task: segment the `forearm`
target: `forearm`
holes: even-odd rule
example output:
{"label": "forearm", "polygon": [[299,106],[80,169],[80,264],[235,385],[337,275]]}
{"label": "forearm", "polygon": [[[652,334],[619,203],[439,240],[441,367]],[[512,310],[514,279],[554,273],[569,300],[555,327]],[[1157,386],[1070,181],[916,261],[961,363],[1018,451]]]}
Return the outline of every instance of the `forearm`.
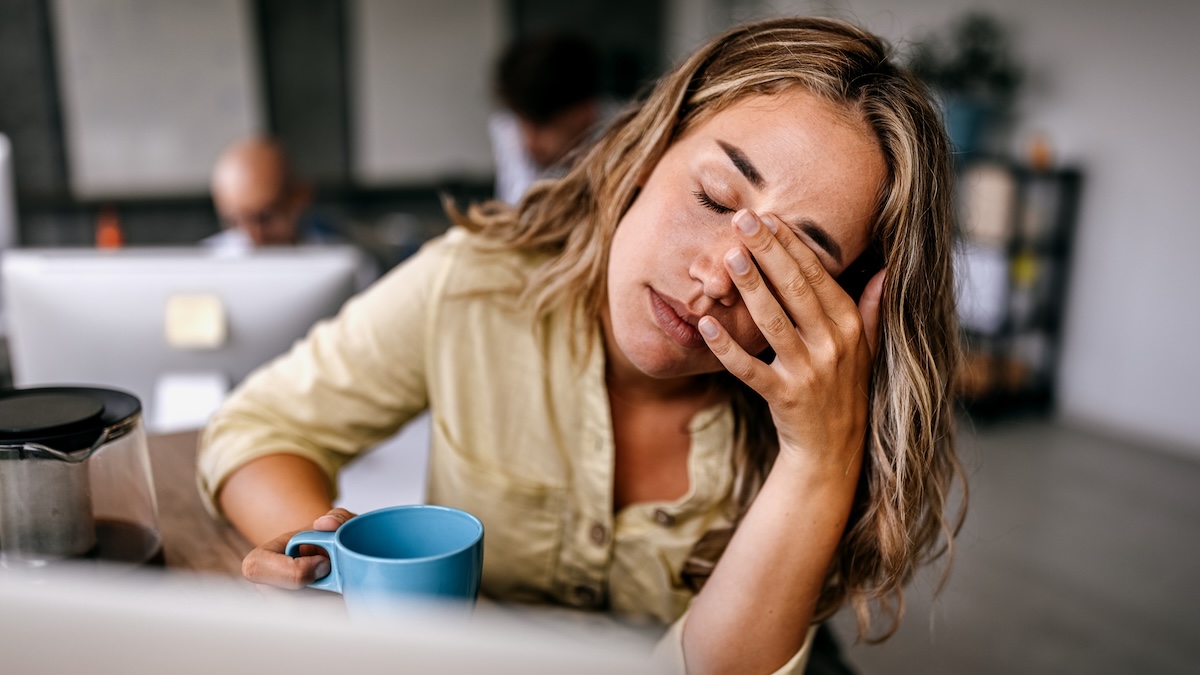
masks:
{"label": "forearm", "polygon": [[296,455],[277,454],[260,457],[247,463],[232,474],[225,483],[218,496],[219,504],[229,520],[253,545],[258,546],[286,532],[310,528],[315,519],[327,513],[332,507],[331,487],[326,476],[312,461]]}
{"label": "forearm", "polygon": [[706,585],[694,602],[683,634],[683,649],[689,672],[771,673],[789,660],[803,645],[827,571],[847,521],[856,485],[857,463],[847,471],[815,467],[791,453],[782,453]]}

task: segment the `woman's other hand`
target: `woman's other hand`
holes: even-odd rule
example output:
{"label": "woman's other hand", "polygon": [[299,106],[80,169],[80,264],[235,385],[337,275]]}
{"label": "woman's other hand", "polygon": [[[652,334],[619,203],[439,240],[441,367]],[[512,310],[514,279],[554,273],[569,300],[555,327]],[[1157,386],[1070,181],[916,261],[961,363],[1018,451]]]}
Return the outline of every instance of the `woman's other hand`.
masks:
{"label": "woman's other hand", "polygon": [[[328,554],[318,546],[302,545],[299,550],[300,556],[293,558],[284,552],[290,538],[302,529],[283,534],[252,550],[243,560],[242,569],[243,575],[254,583],[292,590],[300,589],[328,574],[330,570]],[[315,520],[311,529],[321,531],[334,531],[355,515],[345,509],[335,508]]]}
{"label": "woman's other hand", "polygon": [[744,351],[712,317],[704,317],[698,325],[710,348],[730,372],[760,394],[768,403],[779,435],[780,451],[809,465],[856,477],[865,436],[871,368],[879,341],[878,318],[884,271],[871,278],[857,306],[828,272],[816,254],[788,227],[773,214],[759,215],[744,209],[733,216],[733,228],[743,244],[726,255],[725,265],[758,327],[776,354],[769,364]]}

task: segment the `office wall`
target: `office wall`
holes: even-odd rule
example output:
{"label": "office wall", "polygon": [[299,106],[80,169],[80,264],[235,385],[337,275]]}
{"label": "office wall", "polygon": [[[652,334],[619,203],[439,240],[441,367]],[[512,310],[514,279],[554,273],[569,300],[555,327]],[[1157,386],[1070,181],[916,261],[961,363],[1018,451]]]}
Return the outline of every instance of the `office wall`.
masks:
{"label": "office wall", "polygon": [[1195,121],[1200,105],[1200,46],[1194,34],[1200,23],[1200,3],[1178,0],[1132,3],[1121,0],[1010,0],[986,3],[963,0],[853,0],[816,2],[792,1],[748,3],[756,13],[780,12],[830,14],[852,19],[896,41],[927,27],[940,26],[958,12],[975,7],[989,8],[1016,28],[1019,49],[1032,71],[1033,81],[1013,140],[1018,153],[1034,131],[1047,134],[1062,161],[1080,166],[1085,175],[1067,304],[1058,406],[1063,417],[1123,434],[1158,440],[1188,456],[1200,458],[1200,350],[1195,346],[1200,332],[1200,266],[1195,260],[1200,244],[1200,219],[1193,198],[1200,175],[1200,138]]}
{"label": "office wall", "polygon": [[447,177],[486,177],[492,175],[492,158],[486,130],[491,103],[488,68],[506,37],[500,0],[462,0],[452,3],[407,3],[382,0],[355,0],[351,5],[353,113],[355,124],[353,175],[364,184],[375,185],[402,182],[426,182]]}
{"label": "office wall", "polygon": [[227,142],[263,128],[249,10],[245,0],[212,0],[204,4],[103,0],[76,2],[57,0],[51,4],[57,51],[72,192],[83,197],[170,195],[204,193],[212,165]]}
{"label": "office wall", "polygon": [[347,76],[346,11],[343,0],[256,0],[257,21],[267,127],[286,147],[298,174],[321,185],[343,186],[348,182],[351,152],[348,137],[350,128]]}
{"label": "office wall", "polygon": [[8,136],[13,145],[15,178],[18,189],[27,194],[48,194],[64,190],[66,185],[66,163],[59,125],[58,96],[52,58],[51,29],[47,3],[43,0],[4,0],[0,5],[0,132]]}
{"label": "office wall", "polygon": [[734,0],[669,0],[665,3],[666,25],[663,48],[666,64],[674,64],[684,59],[707,39],[728,27],[733,22]]}

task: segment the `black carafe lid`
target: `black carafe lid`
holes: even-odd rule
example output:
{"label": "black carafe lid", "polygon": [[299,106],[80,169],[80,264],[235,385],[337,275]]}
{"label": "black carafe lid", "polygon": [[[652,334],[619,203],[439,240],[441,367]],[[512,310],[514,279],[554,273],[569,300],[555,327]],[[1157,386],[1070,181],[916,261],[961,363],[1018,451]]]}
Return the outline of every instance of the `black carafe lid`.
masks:
{"label": "black carafe lid", "polygon": [[24,443],[36,443],[63,452],[70,452],[92,447],[106,429],[140,412],[142,406],[135,396],[121,391],[89,387],[32,387],[0,391],[0,445],[20,445]]}

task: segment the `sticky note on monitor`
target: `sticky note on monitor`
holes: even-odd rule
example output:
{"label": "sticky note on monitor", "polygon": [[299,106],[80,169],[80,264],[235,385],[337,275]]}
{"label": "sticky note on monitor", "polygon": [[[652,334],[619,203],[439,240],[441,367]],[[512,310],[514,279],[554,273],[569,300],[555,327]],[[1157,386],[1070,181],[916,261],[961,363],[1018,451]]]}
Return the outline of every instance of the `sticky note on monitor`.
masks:
{"label": "sticky note on monitor", "polygon": [[168,297],[165,313],[165,338],[170,347],[182,349],[216,349],[224,345],[227,339],[227,324],[225,310],[220,298],[213,294],[176,294]]}

